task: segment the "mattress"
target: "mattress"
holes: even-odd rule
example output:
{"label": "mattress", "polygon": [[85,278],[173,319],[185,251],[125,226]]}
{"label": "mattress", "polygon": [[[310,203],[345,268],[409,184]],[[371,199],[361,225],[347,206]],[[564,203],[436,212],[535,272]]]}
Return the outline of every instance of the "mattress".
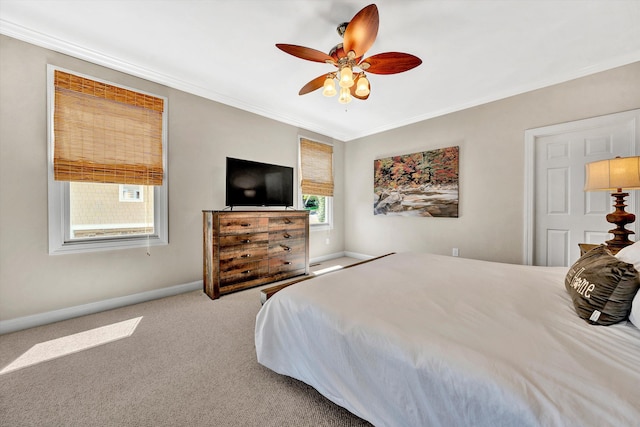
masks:
{"label": "mattress", "polygon": [[256,316],[255,340],[258,362],[274,371],[309,384],[330,400],[377,426],[640,426],[640,331],[628,321],[607,327],[590,325],[576,315],[571,300],[564,287],[566,268],[514,265],[419,253],[402,253],[318,277],[283,289],[268,300]]}

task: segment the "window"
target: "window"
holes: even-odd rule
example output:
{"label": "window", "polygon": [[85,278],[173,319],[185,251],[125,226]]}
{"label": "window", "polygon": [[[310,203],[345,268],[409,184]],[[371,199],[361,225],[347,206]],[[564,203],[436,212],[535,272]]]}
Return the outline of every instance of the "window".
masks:
{"label": "window", "polygon": [[103,237],[132,236],[139,235],[146,236],[154,233],[153,196],[153,186],[82,182],[69,182],[70,206],[70,219],[69,224],[71,240]]}
{"label": "window", "polygon": [[166,158],[166,99],[50,66],[48,70],[49,133],[48,144],[49,219],[49,253],[54,254],[168,244],[168,210]]}
{"label": "window", "polygon": [[330,225],[331,221],[330,222],[331,213],[330,209],[331,205],[331,198],[326,196],[308,195],[303,195],[303,209],[310,211],[310,225]]}
{"label": "window", "polygon": [[309,140],[304,138],[299,138],[300,154],[300,183],[303,209],[310,211],[310,225],[313,227],[330,227],[332,223],[333,174],[333,146]]}

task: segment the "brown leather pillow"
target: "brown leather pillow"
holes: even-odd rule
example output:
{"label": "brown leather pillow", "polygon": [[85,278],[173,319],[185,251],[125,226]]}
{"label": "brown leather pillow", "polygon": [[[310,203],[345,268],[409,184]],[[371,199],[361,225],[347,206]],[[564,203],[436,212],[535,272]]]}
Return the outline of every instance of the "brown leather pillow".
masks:
{"label": "brown leather pillow", "polygon": [[565,286],[572,298],[577,314],[589,323],[603,325],[611,325],[627,319],[630,311],[633,299],[640,286],[638,271],[632,265],[618,260],[603,244],[582,256],[569,270],[565,279]]}

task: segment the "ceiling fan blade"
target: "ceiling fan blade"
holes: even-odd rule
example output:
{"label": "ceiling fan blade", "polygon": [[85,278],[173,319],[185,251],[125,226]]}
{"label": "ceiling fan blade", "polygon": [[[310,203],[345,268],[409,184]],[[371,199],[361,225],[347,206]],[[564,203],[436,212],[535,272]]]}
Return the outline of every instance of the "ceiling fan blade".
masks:
{"label": "ceiling fan blade", "polygon": [[301,46],[294,45],[288,44],[276,44],[276,47],[285,52],[296,57],[307,60],[316,62],[325,63],[334,63],[334,59],[330,56],[323,52],[314,49]]}
{"label": "ceiling fan blade", "polygon": [[300,89],[299,94],[299,95],[303,95],[311,92],[323,87],[325,81],[327,77],[327,73],[322,75],[312,80]]}
{"label": "ceiling fan blade", "polygon": [[399,52],[387,52],[385,53],[377,54],[363,60],[363,61],[357,66],[368,73],[379,74],[394,74],[404,72],[416,67],[422,63],[421,59],[413,55]]}
{"label": "ceiling fan blade", "polygon": [[349,23],[345,31],[343,39],[344,51],[348,53],[351,51],[355,51],[355,57],[360,57],[371,47],[377,36],[379,21],[378,9],[375,3],[367,6],[357,13]]}

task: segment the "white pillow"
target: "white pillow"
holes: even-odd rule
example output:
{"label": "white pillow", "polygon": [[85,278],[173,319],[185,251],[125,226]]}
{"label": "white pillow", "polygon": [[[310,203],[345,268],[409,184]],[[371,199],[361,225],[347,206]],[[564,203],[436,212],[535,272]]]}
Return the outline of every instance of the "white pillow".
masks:
{"label": "white pillow", "polygon": [[[615,256],[620,260],[634,265],[634,266],[640,273],[640,241],[639,241],[620,250]],[[636,327],[640,328],[640,290],[635,296],[632,302],[631,313],[630,311],[629,319]]]}
{"label": "white pillow", "polygon": [[629,319],[636,327],[640,328],[640,291],[638,292],[637,292],[632,302],[632,304],[631,311],[629,315]]}
{"label": "white pillow", "polygon": [[615,257],[624,262],[628,263],[633,264],[636,270],[640,272],[640,241],[625,247],[618,252]]}

